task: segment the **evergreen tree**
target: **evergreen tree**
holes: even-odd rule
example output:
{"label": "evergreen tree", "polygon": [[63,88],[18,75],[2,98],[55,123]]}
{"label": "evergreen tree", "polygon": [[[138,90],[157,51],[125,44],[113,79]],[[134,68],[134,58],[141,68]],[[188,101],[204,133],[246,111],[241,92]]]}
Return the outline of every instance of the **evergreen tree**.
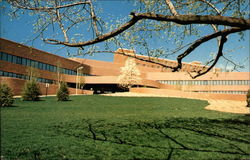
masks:
{"label": "evergreen tree", "polygon": [[24,86],[24,88],[22,94],[22,99],[26,101],[36,101],[40,100],[39,96],[41,95],[41,92],[37,82],[35,78],[30,79],[32,80],[26,81],[26,82]]}
{"label": "evergreen tree", "polygon": [[59,88],[57,92],[57,97],[58,101],[68,101],[69,99],[69,92],[67,84],[65,82],[61,82]]}
{"label": "evergreen tree", "polygon": [[12,105],[14,101],[13,94],[10,88],[7,84],[2,84],[1,82],[0,87],[0,105],[1,107],[10,106]]}

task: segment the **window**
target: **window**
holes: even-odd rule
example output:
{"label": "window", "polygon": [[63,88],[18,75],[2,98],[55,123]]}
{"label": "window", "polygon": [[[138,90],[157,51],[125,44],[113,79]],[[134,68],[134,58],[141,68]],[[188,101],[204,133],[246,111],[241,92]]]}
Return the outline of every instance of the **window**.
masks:
{"label": "window", "polygon": [[16,73],[13,73],[12,77],[17,78],[17,77]]}
{"label": "window", "polygon": [[63,67],[62,72],[64,75],[65,73],[65,69]]}
{"label": "window", "polygon": [[7,76],[9,76],[8,72],[3,72],[3,76],[9,77]]}
{"label": "window", "polygon": [[50,65],[50,71],[53,72],[54,72],[54,66]]}
{"label": "window", "polygon": [[24,58],[18,57],[17,58],[17,64],[22,64],[22,59]]}
{"label": "window", "polygon": [[8,58],[6,53],[2,53],[2,60],[7,61]]}
{"label": "window", "polygon": [[12,58],[13,56],[9,54],[8,53],[7,58],[8,56],[7,61],[12,62]]}
{"label": "window", "polygon": [[31,66],[31,60],[29,59],[27,59],[27,66]]}
{"label": "window", "polygon": [[245,81],[246,85],[250,85],[250,81],[247,80]]}
{"label": "window", "polygon": [[46,70],[46,64],[42,63],[42,69],[45,70]]}
{"label": "window", "polygon": [[48,72],[50,68],[48,64],[44,64],[46,65],[46,70],[48,70]]}
{"label": "window", "polygon": [[3,76],[3,71],[0,71],[0,76]]}
{"label": "window", "polygon": [[15,56],[13,56],[12,62],[16,64],[17,64],[17,57]]}
{"label": "window", "polygon": [[34,63],[34,68],[38,68],[38,61],[33,61]]}
{"label": "window", "polygon": [[18,74],[17,73],[17,78],[20,78],[21,80],[22,76],[23,75]]}
{"label": "window", "polygon": [[25,65],[26,67],[27,63],[27,59],[26,58],[22,58],[22,65]]}
{"label": "window", "polygon": [[38,63],[38,68],[41,69],[43,68],[43,63],[39,62]]}

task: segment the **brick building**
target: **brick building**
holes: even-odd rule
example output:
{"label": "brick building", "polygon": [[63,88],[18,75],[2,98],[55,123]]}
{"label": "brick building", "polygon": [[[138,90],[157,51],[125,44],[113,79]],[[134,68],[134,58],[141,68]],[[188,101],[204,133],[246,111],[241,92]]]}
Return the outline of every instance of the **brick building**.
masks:
{"label": "brick building", "polygon": [[[29,79],[28,68],[32,67],[36,69],[39,84],[43,94],[55,94],[58,87],[57,83],[59,79],[67,82],[71,94],[90,94],[94,92],[99,92],[97,93],[123,91],[118,86],[117,78],[120,74],[120,68],[124,66],[127,56],[118,54],[114,54],[114,62],[108,62],[77,58],[65,58],[30,47],[4,39],[0,39],[0,83],[7,83],[12,89],[15,95],[20,95],[25,81]],[[141,73],[141,81],[135,86],[144,87],[132,89],[131,91],[144,92],[155,92],[168,93],[176,91],[179,94],[193,93],[223,99],[227,99],[244,100],[246,92],[250,87],[250,77],[249,72],[222,72],[217,68],[203,76],[193,79],[184,71],[194,71],[205,67],[199,62],[183,63],[183,69],[179,72],[174,72],[159,65],[154,63],[147,62],[140,60],[136,60],[136,63]],[[153,58],[154,61],[170,65],[175,66],[178,62],[164,59]],[[123,49],[124,50],[119,49],[115,52],[124,52],[129,55],[134,55],[135,51]],[[84,88],[77,88],[77,84],[81,83],[81,77],[83,80]],[[147,56],[135,55],[143,59],[147,59]]]}

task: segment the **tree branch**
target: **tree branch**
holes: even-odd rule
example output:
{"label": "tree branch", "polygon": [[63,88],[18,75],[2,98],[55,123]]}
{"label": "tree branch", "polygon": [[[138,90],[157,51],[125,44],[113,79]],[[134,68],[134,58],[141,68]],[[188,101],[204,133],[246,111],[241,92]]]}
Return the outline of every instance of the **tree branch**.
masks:
{"label": "tree branch", "polygon": [[[60,11],[59,9],[56,9],[56,13],[57,20],[60,28],[63,33],[65,41],[65,42],[69,42],[69,39],[67,33],[67,29],[64,29],[64,25],[63,25],[61,16]],[[56,4],[56,8],[58,7],[58,2],[59,1],[55,0]]]}
{"label": "tree branch", "polygon": [[29,7],[21,5],[20,4],[17,0],[14,1],[8,0],[9,3],[14,4],[12,5],[18,8],[29,10],[42,11],[48,11],[52,10],[65,8],[70,7],[71,7],[84,4],[88,4],[91,2],[87,1],[74,3],[61,6],[49,7]]}
{"label": "tree branch", "polygon": [[214,33],[203,37],[195,41],[184,53],[180,54],[177,58],[178,65],[174,68],[174,71],[177,71],[182,68],[182,59],[184,58],[197,48],[199,46],[203,43],[204,43],[210,40],[220,36],[226,36],[230,34],[243,31],[249,28],[229,28],[231,29],[227,29],[220,31]]}
{"label": "tree branch", "polygon": [[[217,8],[214,6],[216,5],[214,5],[210,2],[206,0],[198,0],[205,3],[212,8],[217,12],[217,15],[221,15],[221,11]],[[211,25],[215,32],[218,32],[218,29],[216,25],[212,24]],[[220,38],[219,37],[217,39],[218,45],[219,47],[220,42]]]}
{"label": "tree branch", "polygon": [[215,10],[219,16],[221,13],[221,11],[217,8],[210,2],[206,0],[198,0],[205,3]]}
{"label": "tree branch", "polygon": [[171,12],[174,16],[175,16],[179,15],[174,6],[170,0],[165,0],[165,1]]}
{"label": "tree branch", "polygon": [[89,1],[90,11],[91,17],[93,21],[92,20],[93,27],[95,31],[96,37],[100,36],[99,35],[99,33],[97,25],[97,19],[95,14],[93,5],[91,1]]}
{"label": "tree branch", "polygon": [[222,35],[221,41],[220,44],[217,55],[214,61],[211,66],[208,67],[207,70],[206,70],[202,72],[202,70],[201,70],[197,72],[199,73],[194,76],[193,76],[189,73],[190,76],[192,76],[190,77],[194,79],[207,73],[215,66],[221,56],[223,56],[223,49],[224,45],[227,40],[226,35]]}
{"label": "tree branch", "polygon": [[65,45],[71,47],[81,47],[90,45],[95,44],[101,42],[102,42],[116,36],[121,33],[128,29],[136,23],[139,19],[137,17],[133,16],[133,18],[129,21],[116,29],[115,30],[100,36],[95,39],[88,41],[76,43],[71,43],[63,42],[53,39],[45,39],[44,41],[49,44],[61,45]]}
{"label": "tree branch", "polygon": [[145,19],[149,19],[159,21],[174,22],[178,24],[186,25],[193,24],[212,24],[229,26],[236,27],[244,28],[244,30],[249,29],[250,29],[250,20],[243,19],[239,18],[228,17],[222,16],[216,16],[208,15],[204,16],[200,15],[185,15],[171,16],[158,14],[148,13],[131,13],[132,17],[133,16],[131,20],[114,30],[110,32],[100,36],[95,39],[83,42],[74,43],[62,42],[58,40],[52,39],[46,39],[44,40],[46,43],[60,45],[65,45],[71,47],[81,47],[94,44],[101,42],[102,42],[116,36],[121,33],[128,29],[134,25],[140,20]]}
{"label": "tree branch", "polygon": [[174,22],[178,24],[186,25],[193,24],[209,24],[222,25],[234,27],[246,27],[250,28],[250,20],[238,18],[222,16],[206,15],[183,15],[173,16],[157,14],[149,13],[138,13],[134,15],[140,19],[149,19],[153,20],[170,22]]}

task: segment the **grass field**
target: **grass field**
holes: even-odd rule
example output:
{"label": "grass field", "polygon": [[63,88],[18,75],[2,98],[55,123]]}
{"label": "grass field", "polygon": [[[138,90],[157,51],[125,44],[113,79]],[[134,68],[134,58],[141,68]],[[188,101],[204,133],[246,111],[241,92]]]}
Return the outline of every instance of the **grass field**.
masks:
{"label": "grass field", "polygon": [[201,159],[245,159],[250,158],[250,117],[246,115],[231,114],[204,110],[204,107],[209,104],[205,101],[187,99],[171,98],[161,98],[111,97],[94,95],[92,96],[72,96],[71,101],[65,102],[57,102],[55,97],[42,98],[42,101],[34,102],[26,102],[16,99],[14,107],[1,108],[1,159],[5,160],[12,159],[24,160],[33,159],[45,160],[62,159],[76,160],[95,159],[139,160],[146,159],[172,159],[176,160]]}

